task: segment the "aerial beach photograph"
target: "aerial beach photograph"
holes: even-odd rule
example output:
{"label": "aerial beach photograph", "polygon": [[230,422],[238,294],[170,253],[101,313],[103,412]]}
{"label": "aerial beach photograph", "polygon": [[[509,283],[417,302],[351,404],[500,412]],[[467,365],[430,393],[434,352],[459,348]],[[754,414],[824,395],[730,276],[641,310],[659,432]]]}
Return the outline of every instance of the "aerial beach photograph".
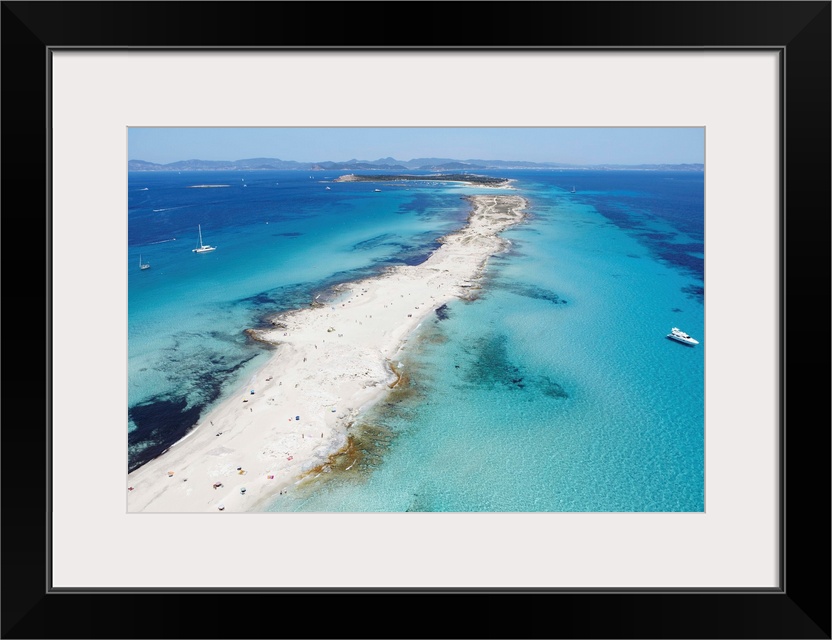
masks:
{"label": "aerial beach photograph", "polygon": [[703,512],[705,508],[705,131],[703,127],[399,128],[168,128],[128,128],[127,260],[128,322],[126,511],[133,513],[240,513]]}

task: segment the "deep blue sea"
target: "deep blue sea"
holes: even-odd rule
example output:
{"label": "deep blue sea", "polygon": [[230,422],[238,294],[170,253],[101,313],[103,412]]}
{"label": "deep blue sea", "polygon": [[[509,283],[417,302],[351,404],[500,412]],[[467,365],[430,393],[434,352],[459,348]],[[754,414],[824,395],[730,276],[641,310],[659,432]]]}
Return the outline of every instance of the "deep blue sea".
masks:
{"label": "deep blue sea", "polygon": [[[268,510],[334,512],[527,512],[704,511],[704,174],[699,172],[514,170],[481,172],[514,179],[515,192],[530,200],[529,220],[503,234],[512,241],[512,250],[489,260],[487,285],[477,301],[449,303],[447,312],[422,325],[402,361],[410,376],[410,387],[369,411],[356,430],[363,457],[349,472],[334,472],[275,499]],[[465,224],[469,206],[462,196],[495,191],[434,182],[401,186],[331,182],[341,172],[129,172],[128,469],[135,469],[182,437],[207,410],[246,383],[272,352],[245,336],[244,329],[260,327],[273,312],[304,306],[334,284],[370,275],[391,264],[419,264],[437,247],[436,238]],[[693,349],[665,338],[674,325],[701,341]],[[214,252],[196,255],[197,225]],[[139,270],[140,258],[152,268]]]}

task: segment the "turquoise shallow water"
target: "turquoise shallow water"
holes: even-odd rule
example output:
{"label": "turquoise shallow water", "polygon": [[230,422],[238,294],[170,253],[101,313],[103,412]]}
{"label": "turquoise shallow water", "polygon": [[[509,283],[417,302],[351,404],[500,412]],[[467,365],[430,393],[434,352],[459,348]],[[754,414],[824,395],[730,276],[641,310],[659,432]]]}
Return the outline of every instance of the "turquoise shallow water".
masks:
{"label": "turquoise shallow water", "polygon": [[[368,432],[357,437],[370,454],[348,473],[318,479],[307,488],[275,499],[271,510],[336,511],[510,511],[702,511],[704,507],[704,318],[697,277],[656,256],[656,248],[642,242],[643,228],[629,233],[577,197],[567,197],[547,186],[528,190],[534,214],[526,225],[504,234],[513,241],[513,251],[490,262],[490,282],[481,300],[449,304],[448,318],[425,323],[403,365],[411,375],[411,395],[378,407],[365,418]],[[663,338],[675,324],[698,337],[703,344],[693,349]],[[642,212],[636,216],[653,233],[672,233],[671,225]]]}
{"label": "turquoise shallow water", "polygon": [[[477,301],[449,303],[447,313],[423,323],[402,360],[410,385],[370,411],[354,429],[355,450],[335,463],[336,470],[275,499],[268,510],[336,512],[395,511],[702,511],[704,507],[704,245],[703,175],[699,173],[505,171],[531,204],[528,222],[505,233],[512,250],[489,261],[487,286]],[[206,240],[225,249],[203,257],[165,252],[156,258],[171,280],[154,284],[138,279],[151,273],[130,270],[130,402],[147,428],[133,426],[135,450],[152,452],[153,430],[163,432],[171,415],[183,423],[221,398],[224,391],[245,379],[265,356],[262,347],[247,343],[240,329],[258,323],[266,311],[301,304],[329,283],[368,273],[403,256],[415,264],[431,250],[435,237],[464,223],[467,210],[461,195],[479,192],[472,188],[431,186],[373,194],[359,188],[322,202],[323,187],[307,176],[264,176],[257,207],[223,193],[237,208]],[[693,335],[702,343],[693,349],[664,338],[673,325]],[[147,258],[144,238],[131,226],[131,249]],[[271,181],[295,184],[291,198],[271,192]],[[152,174],[166,189],[184,178]],[[182,235],[197,224],[190,217],[169,235]],[[277,236],[264,234],[265,218],[280,228]],[[144,174],[131,174],[131,188],[138,185]]]}

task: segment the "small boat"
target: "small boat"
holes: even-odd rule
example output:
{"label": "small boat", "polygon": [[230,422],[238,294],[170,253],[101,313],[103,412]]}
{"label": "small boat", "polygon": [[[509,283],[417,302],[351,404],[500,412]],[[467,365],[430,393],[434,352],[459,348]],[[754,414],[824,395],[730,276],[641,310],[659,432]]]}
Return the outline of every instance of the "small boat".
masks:
{"label": "small boat", "polygon": [[375,190],[374,188],[374,192],[381,192],[381,189],[376,188]]}
{"label": "small boat", "polygon": [[330,190],[332,189],[328,186],[326,186],[325,188],[326,190]]}
{"label": "small boat", "polygon": [[571,192],[569,193],[576,193],[576,190],[574,186],[573,185]]}
{"label": "small boat", "polygon": [[671,333],[667,334],[667,338],[680,342],[687,345],[692,346],[699,344],[699,342],[686,333],[675,327],[671,328]]}
{"label": "small boat", "polygon": [[202,239],[201,230],[201,225],[198,225],[199,235],[199,245],[195,249],[191,250],[196,253],[203,253],[213,251],[217,248],[216,247],[204,244]]}
{"label": "small boat", "polygon": [[140,260],[139,262],[141,271],[142,270],[146,270],[150,268],[150,264],[148,263],[144,263],[143,264],[142,259],[140,254]]}

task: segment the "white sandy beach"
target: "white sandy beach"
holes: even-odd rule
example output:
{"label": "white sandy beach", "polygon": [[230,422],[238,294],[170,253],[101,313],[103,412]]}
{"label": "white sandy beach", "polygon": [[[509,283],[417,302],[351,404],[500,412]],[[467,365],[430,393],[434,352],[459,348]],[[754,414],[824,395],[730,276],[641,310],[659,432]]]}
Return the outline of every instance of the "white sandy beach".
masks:
{"label": "white sandy beach", "polygon": [[327,470],[331,456],[347,447],[349,430],[357,416],[395,387],[398,377],[393,369],[410,335],[424,319],[448,301],[469,296],[475,288],[489,257],[505,249],[508,243],[497,234],[524,219],[527,202],[517,195],[472,196],[473,209],[465,228],[441,238],[442,245],[422,265],[393,267],[382,275],[342,286],[343,295],[326,305],[305,308],[275,317],[273,329],[252,333],[254,337],[278,345],[269,361],[259,370],[253,383],[221,404],[169,450],[128,475],[127,503],[129,512],[231,512],[254,511],[282,491],[289,491],[304,478]]}

